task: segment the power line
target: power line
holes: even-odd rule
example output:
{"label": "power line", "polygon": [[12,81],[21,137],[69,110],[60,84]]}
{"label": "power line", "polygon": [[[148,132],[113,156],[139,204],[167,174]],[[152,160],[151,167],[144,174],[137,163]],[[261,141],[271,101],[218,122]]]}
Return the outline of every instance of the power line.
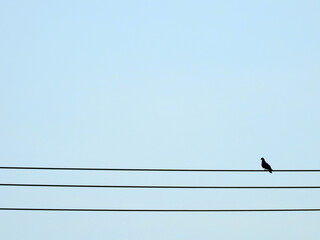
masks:
{"label": "power line", "polygon": [[12,184],[2,183],[0,186],[13,187],[56,187],[61,188],[59,187],[66,188],[139,188],[144,189],[142,188],[149,189],[319,189],[320,187],[320,186],[176,186],[154,185],[89,185],[67,184]]}
{"label": "power line", "polygon": [[[266,172],[266,170],[259,170],[237,169],[173,169],[141,168],[85,168],[63,167],[15,167],[9,166],[7,167],[0,167],[0,169],[24,170],[53,170],[74,171],[151,171],[156,172],[154,171],[163,172]],[[320,169],[303,169],[305,170],[297,169],[291,169],[287,170],[273,170],[273,172],[320,172]]]}
{"label": "power line", "polygon": [[320,209],[102,209],[82,208],[0,208],[0,211],[44,211],[67,212],[313,212],[320,211]]}

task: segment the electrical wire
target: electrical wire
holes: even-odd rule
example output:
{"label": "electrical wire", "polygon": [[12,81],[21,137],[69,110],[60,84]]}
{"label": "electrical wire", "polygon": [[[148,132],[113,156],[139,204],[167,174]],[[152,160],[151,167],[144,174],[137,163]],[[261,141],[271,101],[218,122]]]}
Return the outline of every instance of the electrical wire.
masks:
{"label": "electrical wire", "polygon": [[320,211],[320,209],[264,209],[104,209],[82,208],[0,208],[0,211],[44,211],[67,212],[316,212]]}
{"label": "electrical wire", "polygon": [[[237,169],[175,169],[141,168],[86,168],[64,167],[24,167],[2,166],[0,169],[22,170],[53,170],[74,171],[151,171],[156,172],[154,171],[163,172],[267,172],[267,170],[259,170]],[[290,169],[286,170],[273,170],[273,172],[320,172],[320,169],[303,169],[305,170],[297,169]]]}
{"label": "electrical wire", "polygon": [[149,189],[319,189],[320,187],[320,186],[176,186],[154,185],[95,185],[61,184],[31,184],[9,183],[0,183],[0,186],[9,187],[44,187],[67,188],[137,188],[144,189],[142,188]]}

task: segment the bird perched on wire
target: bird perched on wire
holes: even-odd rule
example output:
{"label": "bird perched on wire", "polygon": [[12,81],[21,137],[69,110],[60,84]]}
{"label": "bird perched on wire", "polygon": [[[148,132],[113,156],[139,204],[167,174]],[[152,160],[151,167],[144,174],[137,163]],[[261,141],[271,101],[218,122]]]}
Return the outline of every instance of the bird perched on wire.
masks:
{"label": "bird perched on wire", "polygon": [[261,162],[262,160],[261,165],[262,167],[267,170],[268,170],[271,174],[273,170],[272,170],[271,166],[267,163],[263,157],[261,158]]}

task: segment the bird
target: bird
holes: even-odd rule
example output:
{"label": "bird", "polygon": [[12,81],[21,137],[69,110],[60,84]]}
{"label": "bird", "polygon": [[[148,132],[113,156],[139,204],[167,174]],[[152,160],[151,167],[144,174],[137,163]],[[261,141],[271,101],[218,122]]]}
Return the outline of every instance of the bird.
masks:
{"label": "bird", "polygon": [[273,170],[272,170],[271,166],[267,163],[263,157],[261,159],[262,162],[261,163],[262,168],[266,169],[267,170],[268,170],[271,174]]}

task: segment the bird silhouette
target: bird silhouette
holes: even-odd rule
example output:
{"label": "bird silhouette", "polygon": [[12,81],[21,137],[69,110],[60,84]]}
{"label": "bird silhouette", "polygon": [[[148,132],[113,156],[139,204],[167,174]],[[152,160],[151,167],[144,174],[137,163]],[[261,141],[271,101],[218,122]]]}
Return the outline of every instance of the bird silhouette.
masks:
{"label": "bird silhouette", "polygon": [[271,174],[273,170],[272,169],[270,165],[266,162],[264,158],[261,158],[261,162],[262,160],[261,165],[262,167],[267,170],[268,170]]}

